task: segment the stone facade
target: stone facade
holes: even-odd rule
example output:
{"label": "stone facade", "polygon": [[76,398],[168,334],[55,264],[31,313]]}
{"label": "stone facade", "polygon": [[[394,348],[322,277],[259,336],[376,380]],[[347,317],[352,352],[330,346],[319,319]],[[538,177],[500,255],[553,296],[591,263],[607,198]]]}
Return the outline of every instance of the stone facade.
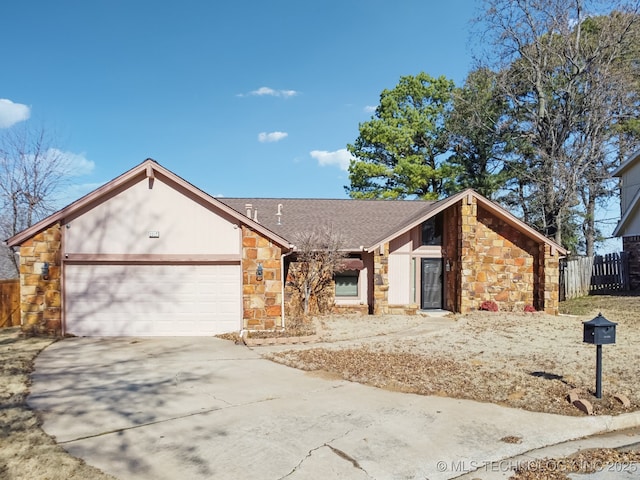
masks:
{"label": "stone facade", "polygon": [[[527,304],[551,314],[558,314],[559,293],[558,289],[559,257],[550,245],[530,237],[479,204],[475,196],[469,195],[444,211],[444,230],[442,250],[444,268],[444,307],[449,311],[466,313],[478,309],[484,300],[493,300],[504,311],[523,311]],[[24,241],[20,248],[21,322],[23,328],[56,335],[61,334],[61,229],[58,223]],[[242,276],[243,328],[257,330],[282,328],[283,286],[281,265],[283,253],[281,247],[251,228],[242,225]],[[418,309],[417,305],[389,305],[389,242],[373,251],[373,259],[367,267],[369,272],[369,305],[343,305],[334,307],[335,313],[412,314]],[[637,288],[640,282],[640,237],[628,237],[623,240],[625,248],[637,262],[632,263],[632,287]],[[262,274],[258,275],[259,266]]]}
{"label": "stone facade", "polygon": [[640,236],[628,236],[622,238],[623,246],[623,251],[628,254],[629,262],[629,268],[630,290],[637,290],[640,286]]}
{"label": "stone facade", "polygon": [[502,311],[523,311],[526,304],[549,313],[558,314],[558,255],[551,255],[551,246],[537,242],[478,205],[474,196],[462,201],[460,206],[459,225],[460,264],[459,268],[461,292],[459,299],[459,311],[464,313],[478,309],[483,301],[495,301]]}
{"label": "stone facade", "polygon": [[352,314],[367,315],[369,311],[368,305],[354,304],[344,304],[340,305],[334,304],[332,308],[331,313],[338,315],[347,314]]}
{"label": "stone facade", "polygon": [[374,291],[373,296],[374,298],[373,313],[379,315],[388,314],[389,312],[388,292],[389,288],[388,268],[389,254],[389,243],[385,243],[382,247],[377,249],[374,254],[374,270],[373,287]]}
{"label": "stone facade", "polygon": [[[29,330],[42,333],[61,335],[61,231],[59,223],[35,235],[21,245],[20,250],[20,285],[21,307],[21,320],[23,330]],[[46,273],[45,265],[48,265],[48,276]]]}
{"label": "stone facade", "polygon": [[[266,238],[248,227],[242,226],[242,267],[243,289],[243,328],[255,330],[272,329],[282,327],[282,306],[281,249]],[[262,278],[257,275],[259,264],[262,269]]]}
{"label": "stone facade", "polygon": [[538,268],[537,289],[535,292],[538,302],[533,305],[549,314],[556,315],[559,313],[559,257],[557,253],[554,254],[549,244],[540,245],[540,257],[545,261],[539,261]]}

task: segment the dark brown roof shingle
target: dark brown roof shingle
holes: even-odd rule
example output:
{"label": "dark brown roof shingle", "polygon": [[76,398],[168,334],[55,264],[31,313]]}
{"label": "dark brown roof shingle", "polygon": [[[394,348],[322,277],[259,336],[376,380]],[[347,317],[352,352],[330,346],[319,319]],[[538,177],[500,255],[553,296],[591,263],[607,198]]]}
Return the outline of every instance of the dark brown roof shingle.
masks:
{"label": "dark brown roof shingle", "polygon": [[[353,250],[371,247],[378,241],[394,233],[411,222],[427,214],[439,202],[415,200],[367,200],[345,199],[303,199],[281,198],[229,198],[224,197],[216,199],[246,216],[246,204],[252,204],[252,218],[271,231],[293,242],[299,232],[309,231],[318,226],[330,225],[342,235],[346,248]],[[280,225],[278,223],[278,205],[281,205]]]}

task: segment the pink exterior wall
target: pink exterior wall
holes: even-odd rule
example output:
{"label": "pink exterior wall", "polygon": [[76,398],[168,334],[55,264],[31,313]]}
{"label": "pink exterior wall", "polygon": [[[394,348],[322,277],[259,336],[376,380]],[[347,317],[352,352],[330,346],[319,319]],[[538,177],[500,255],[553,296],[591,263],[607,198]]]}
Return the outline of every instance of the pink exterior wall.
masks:
{"label": "pink exterior wall", "polygon": [[389,286],[388,297],[388,301],[390,305],[403,305],[413,303],[411,296],[412,266],[412,251],[414,247],[411,232],[407,232],[389,242],[388,277]]}
{"label": "pink exterior wall", "polygon": [[402,235],[389,242],[389,262],[388,266],[389,284],[389,292],[388,297],[389,305],[404,306],[410,309],[417,309],[420,302],[421,274],[420,258],[443,258],[442,246],[421,246],[421,234],[422,226],[418,225]]}
{"label": "pink exterior wall", "polygon": [[[65,239],[65,253],[76,254],[199,254],[223,254],[240,255],[241,232],[236,223],[221,212],[213,211],[205,206],[186,191],[178,191],[158,178],[150,180],[141,175],[137,181],[107,200],[73,218],[67,219],[64,231]],[[149,232],[158,232],[159,238],[150,238]]]}

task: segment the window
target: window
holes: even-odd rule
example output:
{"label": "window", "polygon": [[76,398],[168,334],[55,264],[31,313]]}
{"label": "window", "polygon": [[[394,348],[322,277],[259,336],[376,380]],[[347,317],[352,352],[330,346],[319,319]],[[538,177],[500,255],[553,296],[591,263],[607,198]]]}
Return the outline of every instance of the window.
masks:
{"label": "window", "polygon": [[358,297],[358,288],[359,270],[347,270],[335,273],[335,297]]}
{"label": "window", "polygon": [[421,241],[421,245],[426,246],[435,246],[442,245],[443,223],[443,215],[440,213],[422,223]]}

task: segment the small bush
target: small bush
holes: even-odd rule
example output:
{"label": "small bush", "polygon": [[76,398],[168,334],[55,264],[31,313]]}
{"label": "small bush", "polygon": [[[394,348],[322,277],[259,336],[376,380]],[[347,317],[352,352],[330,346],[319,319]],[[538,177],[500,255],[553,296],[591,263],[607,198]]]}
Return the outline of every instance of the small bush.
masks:
{"label": "small bush", "polygon": [[525,305],[524,310],[525,313],[535,313],[538,311],[531,305]]}
{"label": "small bush", "polygon": [[496,302],[491,300],[486,300],[488,301],[483,301],[481,305],[480,306],[480,310],[485,311],[497,312],[499,310],[498,306]]}

